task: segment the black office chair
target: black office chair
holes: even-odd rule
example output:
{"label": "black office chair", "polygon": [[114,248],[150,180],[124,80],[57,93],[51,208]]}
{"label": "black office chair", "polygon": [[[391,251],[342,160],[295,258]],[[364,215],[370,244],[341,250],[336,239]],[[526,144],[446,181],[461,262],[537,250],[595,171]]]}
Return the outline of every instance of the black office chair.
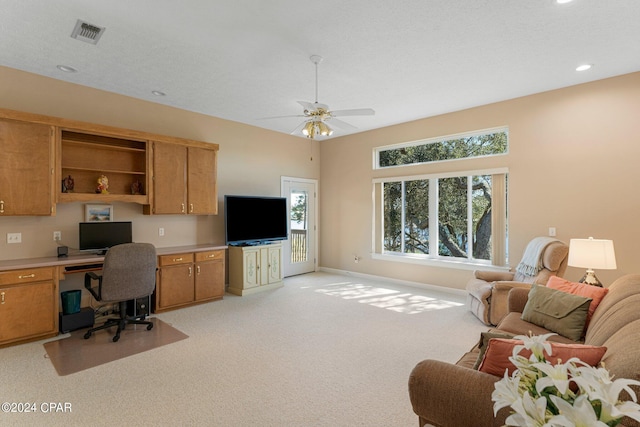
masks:
{"label": "black office chair", "polygon": [[[97,301],[108,303],[113,302],[119,302],[119,318],[109,319],[102,325],[91,329],[83,336],[86,340],[96,331],[109,328],[117,325],[117,331],[112,340],[116,343],[119,339],[121,331],[125,329],[127,324],[142,324],[147,325],[147,330],[153,329],[153,323],[145,320],[146,314],[130,317],[126,315],[127,301],[150,296],[155,288],[157,261],[156,250],[152,244],[144,243],[128,243],[114,246],[109,249],[105,256],[101,276],[91,272],[85,273],[85,286]],[[91,286],[97,280],[97,289]]]}

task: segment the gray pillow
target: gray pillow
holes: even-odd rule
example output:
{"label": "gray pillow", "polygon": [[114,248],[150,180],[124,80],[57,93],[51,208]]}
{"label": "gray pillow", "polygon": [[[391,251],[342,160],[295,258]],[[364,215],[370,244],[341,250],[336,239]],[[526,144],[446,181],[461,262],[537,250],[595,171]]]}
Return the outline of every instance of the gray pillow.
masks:
{"label": "gray pillow", "polygon": [[555,332],[574,341],[578,341],[581,339],[587,317],[588,309],[592,299],[575,295],[534,284],[529,292],[528,300],[524,308],[521,319],[542,327],[550,331]]}

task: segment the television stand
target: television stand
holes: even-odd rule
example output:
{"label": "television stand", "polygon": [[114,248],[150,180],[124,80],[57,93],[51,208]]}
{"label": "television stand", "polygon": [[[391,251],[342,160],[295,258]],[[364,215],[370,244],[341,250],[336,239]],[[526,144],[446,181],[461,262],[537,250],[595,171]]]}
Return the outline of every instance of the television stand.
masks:
{"label": "television stand", "polygon": [[229,285],[228,292],[241,296],[276,288],[283,286],[283,274],[282,270],[283,256],[283,247],[282,242],[273,242],[273,243],[251,246],[229,246]]}

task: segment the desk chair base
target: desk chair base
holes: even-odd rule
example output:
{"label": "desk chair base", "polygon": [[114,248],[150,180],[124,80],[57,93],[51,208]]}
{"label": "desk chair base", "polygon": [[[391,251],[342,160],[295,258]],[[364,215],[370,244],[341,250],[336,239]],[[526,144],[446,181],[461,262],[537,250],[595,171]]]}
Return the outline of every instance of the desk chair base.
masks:
{"label": "desk chair base", "polygon": [[113,327],[117,325],[117,329],[116,333],[112,339],[113,343],[119,340],[121,331],[124,330],[127,324],[140,324],[147,325],[147,330],[151,330],[153,327],[153,322],[143,320],[147,315],[142,315],[135,317],[126,317],[126,308],[127,302],[122,300],[119,304],[120,317],[115,319],[109,319],[102,325],[91,329],[86,332],[83,339],[87,339],[96,331]]}

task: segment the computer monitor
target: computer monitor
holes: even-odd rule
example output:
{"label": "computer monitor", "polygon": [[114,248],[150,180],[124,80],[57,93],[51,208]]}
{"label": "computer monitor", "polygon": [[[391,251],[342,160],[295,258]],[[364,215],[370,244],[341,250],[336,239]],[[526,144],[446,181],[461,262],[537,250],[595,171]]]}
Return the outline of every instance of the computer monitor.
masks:
{"label": "computer monitor", "polygon": [[103,254],[111,247],[120,244],[132,242],[132,222],[85,222],[79,223],[79,249],[82,251],[91,251]]}

